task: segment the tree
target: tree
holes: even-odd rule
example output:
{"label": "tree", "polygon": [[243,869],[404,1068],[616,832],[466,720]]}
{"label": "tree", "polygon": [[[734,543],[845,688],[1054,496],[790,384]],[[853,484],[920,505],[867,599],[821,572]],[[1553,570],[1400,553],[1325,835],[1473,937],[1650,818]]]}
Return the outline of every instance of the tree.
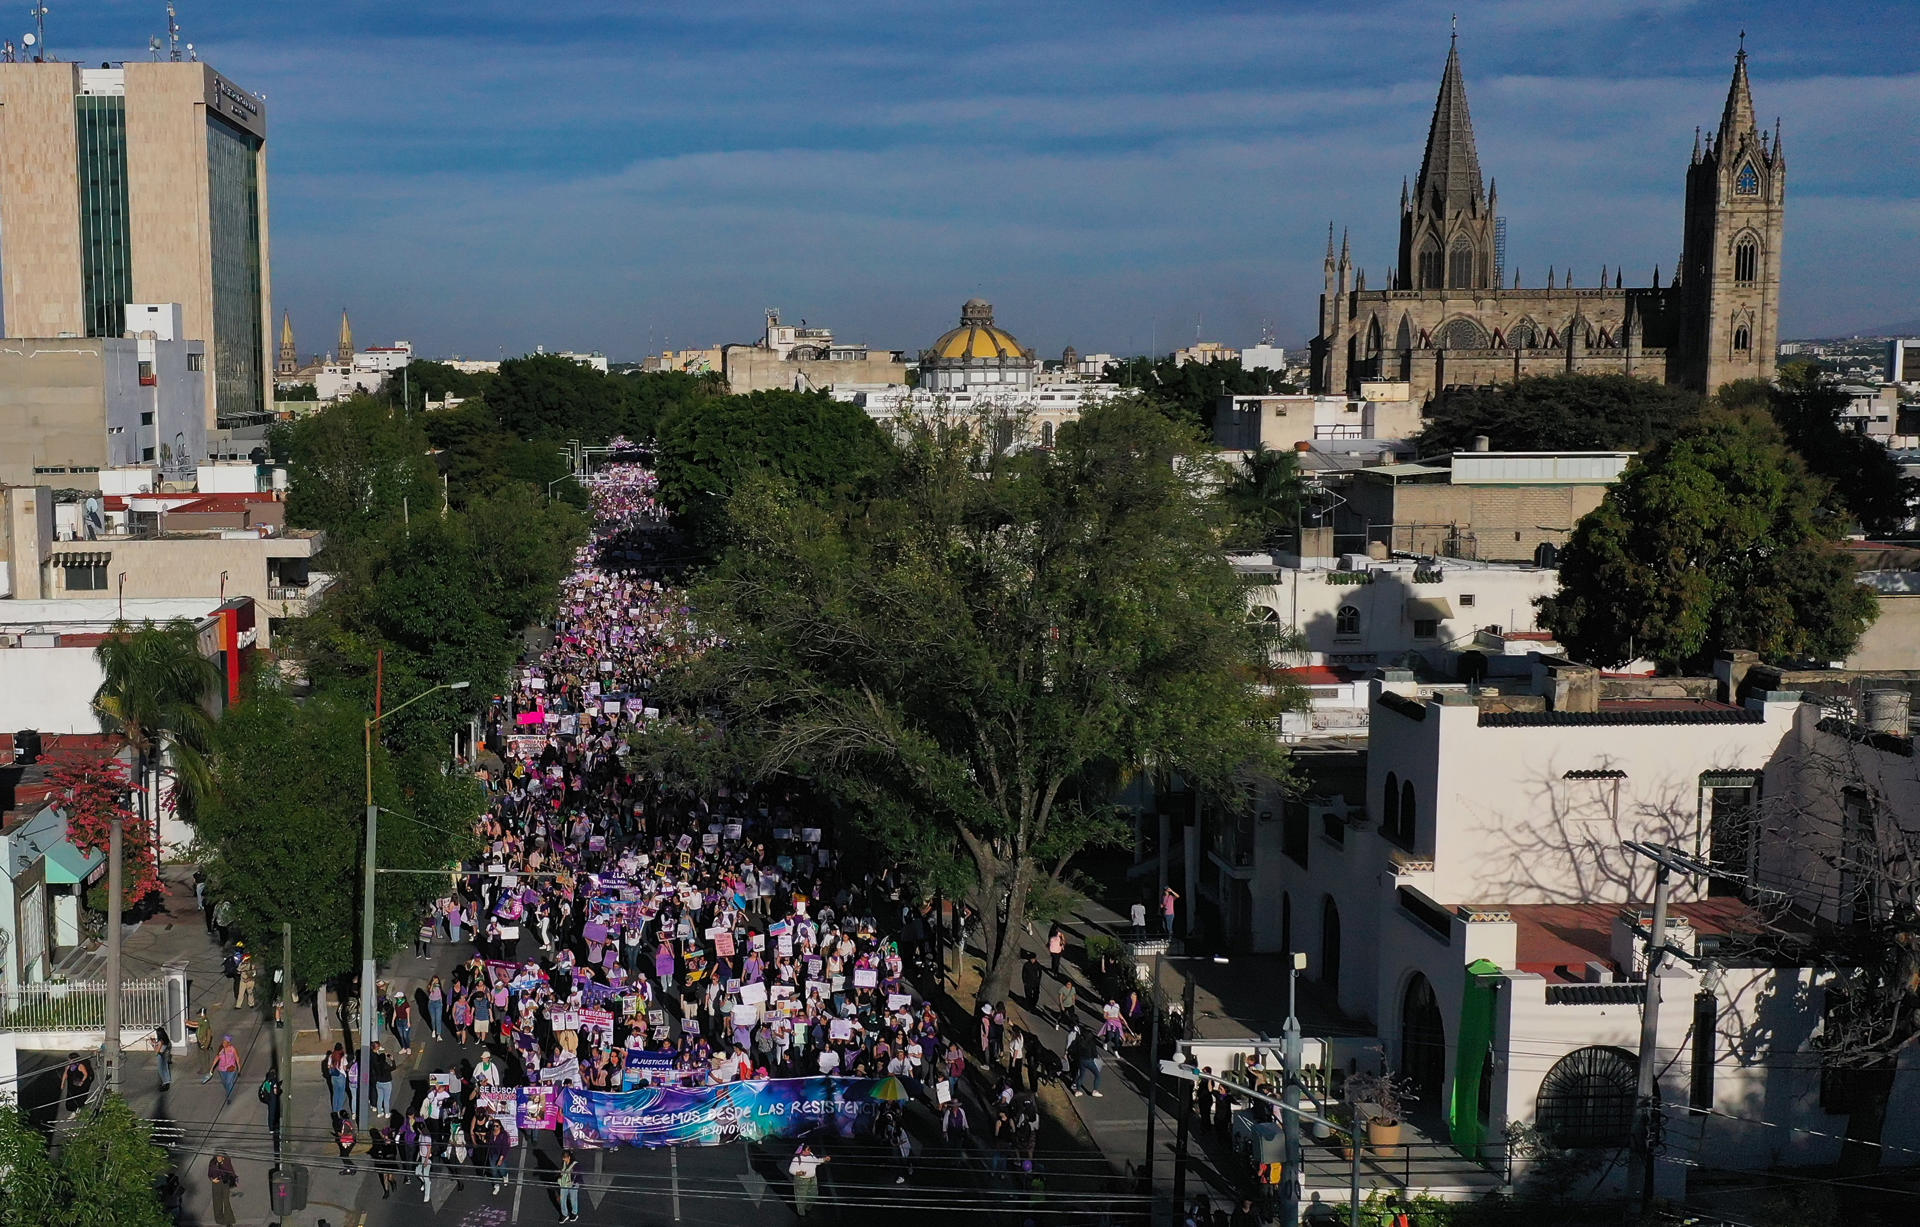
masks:
{"label": "tree", "polygon": [[440,483],[429,458],[426,438],[415,421],[378,400],[358,397],[330,406],[294,424],[287,510],[289,522],[301,527],[321,529],[329,535],[329,549],[354,546],[410,512],[421,515],[440,505]]}
{"label": "tree", "polygon": [[1766,418],[1748,413],[1715,417],[1633,462],[1596,510],[1580,521],[1560,559],[1558,593],[1540,600],[1541,621],[1580,659],[1614,666],[1642,656],[1669,670],[1705,667],[1723,649],[1749,648],[1769,658],[1829,660],[1844,658],[1877,611],[1873,595],[1857,583],[1853,564],[1836,546],[1838,526],[1820,509],[1824,491]]}
{"label": "tree", "polygon": [[821,496],[854,492],[889,466],[891,451],[881,428],[859,407],[818,392],[761,391],[741,396],[711,398],[685,403],[669,413],[660,426],[657,461],[662,495],[669,508],[683,517],[694,534],[710,540],[722,527],[726,501],[749,474],[772,473],[787,479],[798,492]]}
{"label": "tree", "polygon": [[123,801],[129,789],[129,778],[118,759],[101,756],[75,755],[55,765],[48,775],[49,792],[66,816],[69,842],[85,853],[109,853],[112,827],[117,819],[123,826],[123,906],[136,908],[147,899],[163,893],[155,849],[156,842]]}
{"label": "tree", "polygon": [[[103,677],[91,703],[105,731],[123,734],[136,753],[135,778],[145,810],[158,797],[152,785],[164,762],[172,767],[175,803],[183,814],[192,815],[195,802],[205,792],[209,778],[204,756],[211,741],[213,718],[205,704],[221,682],[218,666],[201,654],[196,630],[186,619],[175,619],[162,626],[149,621],[134,629],[121,622],[94,650]],[[150,810],[144,816],[151,830],[147,833],[157,841],[158,815]]]}
{"label": "tree", "polygon": [[[220,722],[215,787],[199,824],[209,855],[205,865],[211,893],[233,904],[233,925],[270,963],[278,960],[280,923],[293,925],[295,983],[315,985],[352,971],[358,960],[364,818],[364,721],[372,712],[345,695],[324,692],[302,703],[271,685],[261,687]],[[373,746],[373,797],[383,809],[376,860],[381,869],[449,869],[474,848],[471,823],[485,803],[474,780],[442,774],[432,757],[393,759],[377,737]],[[391,953],[417,927],[420,907],[445,888],[431,876],[400,874],[380,877],[376,899],[377,957]]]}
{"label": "tree", "polygon": [[528,626],[549,611],[558,599],[559,583],[571,568],[573,551],[587,536],[587,520],[569,505],[548,502],[528,485],[516,482],[503,485],[496,493],[484,495],[469,503],[466,520],[482,587],[482,604],[513,631]]}
{"label": "tree", "polygon": [[727,390],[724,376],[716,371],[699,372],[662,371],[658,372],[628,372],[614,381],[621,391],[625,404],[623,432],[634,441],[655,438],[660,423],[667,415],[697,402],[724,395]]}
{"label": "tree", "polygon": [[150,1123],[137,1115],[119,1095],[111,1094],[79,1121],[53,1156],[14,1099],[0,1100],[0,1169],[6,1172],[0,1186],[0,1227],[170,1227],[172,1220],[164,1207],[159,1188],[171,1165],[165,1150],[153,1142]]}
{"label": "tree", "polygon": [[1299,390],[1282,379],[1281,374],[1267,368],[1243,369],[1238,359],[1209,362],[1177,362],[1171,357],[1158,358],[1136,357],[1108,365],[1104,378],[1147,393],[1166,413],[1177,421],[1211,431],[1218,398],[1226,394],[1289,394]]}
{"label": "tree", "polygon": [[615,378],[562,356],[541,354],[503,361],[485,396],[505,430],[522,439],[551,438],[604,440],[623,427],[624,399]]}
{"label": "tree", "polygon": [[732,757],[750,775],[802,774],[831,792],[879,846],[927,876],[963,871],[983,919],[989,964],[981,999],[1000,999],[1019,962],[1019,933],[1032,901],[1056,888],[1075,853],[1121,835],[1111,801],[1120,782],[1143,771],[1179,773],[1222,796],[1240,796],[1243,773],[1281,770],[1273,701],[1260,687],[1268,651],[1263,627],[1248,621],[1245,589],[1222,554],[1229,518],[1199,441],[1137,397],[1092,406],[1045,451],[995,453],[989,422],[970,430],[911,429],[894,479],[863,497],[821,502],[772,474],[744,481],[728,508],[729,547],[693,601],[725,644],[677,679],[681,701],[719,714]]}
{"label": "tree", "polygon": [[1703,406],[1698,394],[1630,375],[1562,375],[1523,377],[1511,384],[1451,387],[1442,392],[1430,407],[1427,422],[1415,441],[1422,454],[1439,454],[1472,449],[1475,437],[1485,435],[1497,451],[1640,450],[1655,445],[1696,421]]}
{"label": "tree", "polygon": [[1898,532],[1913,514],[1920,497],[1920,482],[1908,477],[1888,449],[1869,435],[1845,427],[1840,419],[1851,403],[1844,386],[1813,362],[1792,362],[1780,366],[1777,385],[1769,390],[1768,408],[1789,444],[1802,456],[1809,470],[1829,483],[1828,508],[1849,518],[1870,536]]}
{"label": "tree", "polygon": [[1234,544],[1255,547],[1270,545],[1297,527],[1304,494],[1296,453],[1265,448],[1262,444],[1246,457],[1244,465],[1236,467],[1225,489],[1225,499],[1240,522],[1234,536]]}

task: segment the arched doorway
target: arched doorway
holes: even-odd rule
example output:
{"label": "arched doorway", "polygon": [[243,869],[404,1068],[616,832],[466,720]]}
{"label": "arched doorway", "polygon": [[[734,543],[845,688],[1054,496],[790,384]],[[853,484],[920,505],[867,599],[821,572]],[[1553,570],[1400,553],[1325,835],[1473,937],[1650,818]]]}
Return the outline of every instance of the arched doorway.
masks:
{"label": "arched doorway", "polygon": [[1400,1073],[1411,1082],[1416,1101],[1423,1113],[1446,1110],[1441,1098],[1445,1085],[1446,1048],[1444,1024],[1437,996],[1427,978],[1417,971],[1408,983],[1403,999],[1401,1016]]}
{"label": "arched doorway", "polygon": [[1542,1082],[1536,1100],[1535,1127],[1557,1145],[1565,1148],[1625,1146],[1631,1142],[1637,1094],[1637,1065],[1634,1057],[1620,1048],[1597,1046],[1575,1050],[1555,1063]]}
{"label": "arched doorway", "polygon": [[1330,895],[1324,903],[1320,982],[1338,999],[1342,943],[1339,910]]}

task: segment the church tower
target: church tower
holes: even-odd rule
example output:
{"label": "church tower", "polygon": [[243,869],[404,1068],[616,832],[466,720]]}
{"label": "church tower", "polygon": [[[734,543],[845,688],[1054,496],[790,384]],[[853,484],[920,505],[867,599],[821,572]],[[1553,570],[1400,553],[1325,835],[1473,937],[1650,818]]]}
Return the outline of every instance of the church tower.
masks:
{"label": "church tower", "polygon": [[283,312],[283,322],[280,337],[276,375],[282,377],[294,376],[298,369],[298,361],[294,335],[290,320],[290,312]]}
{"label": "church tower", "polygon": [[1756,123],[1742,44],[1718,131],[1694,156],[1687,173],[1684,238],[1680,276],[1681,307],[1679,381],[1709,394],[1731,381],[1745,378],[1772,379],[1775,375],[1786,169],[1777,123],[1771,144]]}
{"label": "church tower", "polygon": [[1450,47],[1426,144],[1424,160],[1410,197],[1403,186],[1398,272],[1394,288],[1420,290],[1485,290],[1493,287],[1495,239],[1493,202],[1484,188],[1455,36]]}
{"label": "church tower", "polygon": [[343,307],[338,342],[338,356],[337,361],[342,365],[352,365],[354,350],[351,327],[347,312]]}

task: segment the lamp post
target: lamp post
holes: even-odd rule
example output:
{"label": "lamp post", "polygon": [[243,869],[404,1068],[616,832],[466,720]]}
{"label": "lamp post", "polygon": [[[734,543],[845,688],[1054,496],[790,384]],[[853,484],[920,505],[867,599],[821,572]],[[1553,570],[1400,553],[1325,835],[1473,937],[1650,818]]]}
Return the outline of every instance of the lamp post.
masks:
{"label": "lamp post", "polygon": [[369,1104],[372,1089],[371,1046],[377,1007],[374,997],[376,972],[374,950],[376,860],[378,808],[374,800],[371,747],[375,725],[406,707],[442,690],[465,690],[471,685],[466,680],[437,685],[392,708],[365,721],[365,823],[366,845],[364,867],[359,1056],[360,1070],[357,1123],[363,1134],[368,1126]]}
{"label": "lamp post", "polygon": [[[1152,1187],[1156,1140],[1156,1108],[1157,1076],[1155,1072],[1159,1061],[1160,1017],[1160,985],[1163,962],[1209,961],[1220,965],[1230,962],[1226,956],[1166,956],[1163,950],[1156,950],[1153,966],[1153,981],[1149,997],[1151,1014],[1150,1049],[1144,1070],[1146,1084],[1146,1150],[1143,1168],[1148,1194],[1152,1196]],[[1186,1024],[1190,1034],[1190,1018]]]}
{"label": "lamp post", "polygon": [[1290,1109],[1284,1121],[1285,1140],[1280,1227],[1297,1227],[1302,1184],[1299,1173],[1302,1155],[1299,1121],[1299,1108],[1302,1092],[1300,1074],[1303,1052],[1302,1032],[1297,1014],[1297,975],[1306,968],[1307,956],[1304,952],[1293,952],[1290,959],[1288,1012],[1283,1025],[1283,1063],[1285,1072],[1284,1099]]}

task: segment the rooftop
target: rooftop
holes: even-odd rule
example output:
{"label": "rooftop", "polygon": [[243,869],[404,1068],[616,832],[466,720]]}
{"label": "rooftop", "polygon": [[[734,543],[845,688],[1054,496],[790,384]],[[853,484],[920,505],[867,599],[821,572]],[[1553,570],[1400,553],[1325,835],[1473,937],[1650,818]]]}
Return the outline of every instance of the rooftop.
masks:
{"label": "rooftop", "polygon": [[[1613,962],[1612,943],[1613,924],[1627,903],[1590,903],[1586,904],[1519,904],[1502,906],[1516,925],[1516,970],[1564,980],[1584,980],[1586,964],[1596,961],[1621,971]],[[1760,932],[1764,925],[1761,916],[1740,899],[1724,897],[1670,904],[1670,915],[1684,918],[1699,935],[1712,936]]]}

